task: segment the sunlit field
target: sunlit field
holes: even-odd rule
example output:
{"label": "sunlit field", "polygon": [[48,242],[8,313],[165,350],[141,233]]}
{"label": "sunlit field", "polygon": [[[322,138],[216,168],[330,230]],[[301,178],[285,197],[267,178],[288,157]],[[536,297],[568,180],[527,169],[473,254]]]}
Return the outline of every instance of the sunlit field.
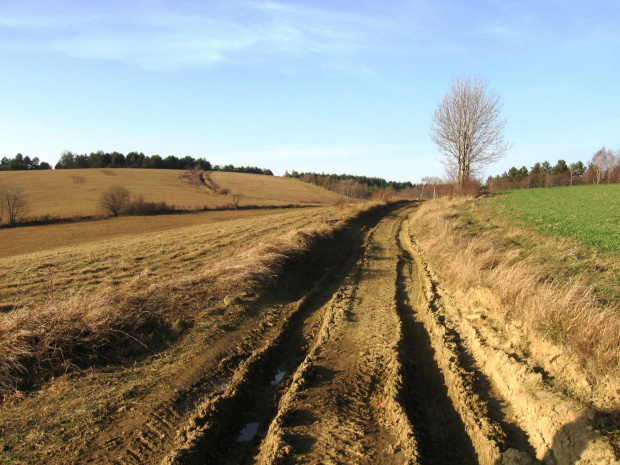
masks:
{"label": "sunlit field", "polygon": [[494,202],[503,214],[523,220],[529,225],[546,234],[554,234],[575,239],[586,245],[593,246],[604,252],[620,253],[620,184],[596,185],[565,187],[549,189],[524,189],[507,191],[496,198]]}
{"label": "sunlit field", "polygon": [[102,214],[98,204],[102,193],[111,187],[119,185],[127,188],[136,196],[142,196],[146,202],[164,202],[179,209],[227,208],[233,206],[232,194],[239,195],[239,207],[331,204],[339,199],[339,194],[290,178],[240,173],[215,172],[210,175],[220,188],[228,191],[228,195],[219,195],[204,185],[189,180],[186,172],[178,170],[132,169],[74,169],[69,170],[15,171],[0,172],[0,186],[12,187],[17,186],[22,188],[30,208],[29,216],[40,217],[47,215],[56,218],[71,218],[93,216]]}

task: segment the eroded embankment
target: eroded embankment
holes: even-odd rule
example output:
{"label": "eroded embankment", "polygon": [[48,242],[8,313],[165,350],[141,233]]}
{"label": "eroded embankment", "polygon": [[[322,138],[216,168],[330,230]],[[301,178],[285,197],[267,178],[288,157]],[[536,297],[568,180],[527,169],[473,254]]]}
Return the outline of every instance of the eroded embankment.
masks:
{"label": "eroded embankment", "polygon": [[409,232],[402,231],[401,240],[411,255],[418,274],[418,282],[424,294],[418,315],[430,335],[430,342],[436,353],[435,357],[448,385],[449,395],[457,409],[476,450],[480,463],[529,463],[536,461],[551,464],[575,463],[592,464],[608,464],[617,463],[612,447],[595,431],[594,412],[583,407],[561,392],[544,382],[543,376],[534,363],[513,353],[509,344],[510,336],[465,302],[456,301],[440,282],[424,259],[424,255]]}

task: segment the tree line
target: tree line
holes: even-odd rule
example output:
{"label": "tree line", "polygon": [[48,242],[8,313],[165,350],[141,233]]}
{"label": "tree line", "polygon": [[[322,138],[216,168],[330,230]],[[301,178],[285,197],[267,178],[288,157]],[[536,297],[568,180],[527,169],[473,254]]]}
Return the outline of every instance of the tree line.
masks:
{"label": "tree line", "polygon": [[181,158],[171,155],[162,158],[160,155],[154,155],[148,156],[141,152],[133,151],[126,154],[117,151],[109,152],[105,152],[100,150],[89,154],[81,154],[68,151],[63,152],[59,160],[55,166],[55,169],[111,168],[141,168],[164,169],[193,169],[197,167],[204,170],[211,170],[211,163],[203,158],[196,159],[190,156],[181,157]]}
{"label": "tree line", "polygon": [[410,182],[405,182],[387,181],[383,178],[342,174],[306,173],[294,171],[290,174],[287,170],[284,176],[299,179],[304,182],[316,185],[335,192],[354,198],[368,198],[378,191],[390,190],[394,192],[412,188],[413,184]]}
{"label": "tree line", "polygon": [[40,162],[38,157],[31,158],[28,156],[23,156],[20,152],[13,158],[3,157],[0,161],[0,171],[36,170],[42,170],[51,169],[51,165],[46,162]]}
{"label": "tree line", "polygon": [[125,155],[119,152],[109,152],[99,151],[88,154],[77,154],[70,151],[65,151],[56,165],[56,169],[103,168],[138,168],[190,170],[197,169],[205,171],[218,171],[235,172],[256,174],[273,175],[272,170],[257,167],[245,166],[236,167],[230,163],[224,166],[214,165],[204,158],[196,158],[190,156],[178,157],[172,154],[162,158],[159,154],[148,156],[141,152],[132,151]]}
{"label": "tree line", "polygon": [[[148,156],[141,152],[134,151],[124,154],[116,151],[112,152],[99,151],[88,154],[80,154],[69,151],[64,151],[54,169],[114,168],[140,168],[188,170],[197,169],[205,171],[218,171],[273,175],[270,169],[248,166],[242,166],[236,167],[232,164],[222,165],[212,165],[209,161],[203,158],[196,159],[190,156],[179,157],[172,155],[162,157],[156,154]],[[13,158],[3,157],[0,161],[0,170],[6,171],[51,169],[52,167],[48,162],[40,162],[38,157],[30,158],[19,153]]]}
{"label": "tree line", "polygon": [[513,167],[502,174],[497,176],[490,176],[487,180],[487,187],[491,190],[497,190],[527,188],[568,186],[587,184],[620,183],[620,150],[614,152],[603,147],[594,154],[587,165],[580,161],[568,164],[565,160],[561,159],[554,165],[547,161],[535,163],[530,169],[524,166],[520,168]]}

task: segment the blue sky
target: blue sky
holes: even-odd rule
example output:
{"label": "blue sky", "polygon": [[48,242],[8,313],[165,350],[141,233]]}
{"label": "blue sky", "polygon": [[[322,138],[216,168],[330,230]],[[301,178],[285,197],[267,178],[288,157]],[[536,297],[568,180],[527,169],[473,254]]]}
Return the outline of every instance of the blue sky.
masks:
{"label": "blue sky", "polygon": [[84,154],[98,150],[203,157],[215,164],[253,165],[272,169],[276,175],[288,170],[361,174],[402,181],[418,181],[424,176],[441,176],[444,171],[429,135],[431,114],[457,74],[484,77],[503,98],[507,140],[513,144],[505,159],[487,168],[487,174],[498,174],[514,165],[528,167],[541,160],[587,161],[600,147],[620,148],[620,2],[565,0],[513,1],[301,1],[215,1],[181,0],[63,1],[1,0],[0,9],[0,156],[13,156],[19,152],[55,164],[64,149]]}

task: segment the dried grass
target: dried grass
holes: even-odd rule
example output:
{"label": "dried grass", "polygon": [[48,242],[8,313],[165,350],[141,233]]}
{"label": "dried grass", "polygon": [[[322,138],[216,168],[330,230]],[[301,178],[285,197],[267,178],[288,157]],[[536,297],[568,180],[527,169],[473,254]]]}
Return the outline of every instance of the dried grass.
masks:
{"label": "dried grass", "polygon": [[[6,396],[22,389],[35,388],[50,377],[78,368],[117,362],[164,348],[168,341],[179,334],[174,324],[180,319],[197,317],[196,312],[208,307],[211,303],[252,293],[264,292],[277,283],[290,267],[306,259],[318,242],[328,239],[337,231],[345,227],[361,214],[374,208],[373,203],[343,209],[334,209],[328,214],[303,227],[277,231],[261,237],[251,245],[244,244],[230,250],[226,257],[196,272],[185,275],[173,280],[153,282],[153,277],[148,274],[138,276],[118,286],[103,283],[92,292],[82,287],[57,299],[51,294],[46,302],[24,305],[0,318],[0,396]],[[200,302],[199,307],[188,305],[188,302]]]}
{"label": "dried grass", "polygon": [[[457,208],[464,200],[440,200],[427,203],[420,208],[410,223],[418,241],[445,279],[465,292],[472,287],[478,286],[492,290],[501,303],[504,319],[508,321],[516,319],[524,323],[536,337],[559,344],[578,356],[583,368],[588,374],[591,381],[605,376],[620,380],[620,307],[617,302],[602,301],[581,275],[563,279],[560,273],[554,274],[553,266],[545,262],[538,253],[542,250],[553,250],[563,246],[553,239],[536,237],[537,246],[534,250],[528,251],[508,240],[511,234],[520,235],[516,231],[490,228],[486,231],[473,234],[468,230],[466,220],[457,213]],[[572,253],[566,249],[566,257]]]}
{"label": "dried grass", "polygon": [[32,307],[23,307],[9,313],[0,320],[0,393],[7,393],[35,385],[42,380],[74,369],[111,362],[116,362],[148,350],[165,335],[161,332],[167,323],[162,317],[161,307],[154,312],[148,305],[149,299],[128,289],[123,291],[105,284],[92,293],[79,290],[60,300],[50,299],[43,304]]}

